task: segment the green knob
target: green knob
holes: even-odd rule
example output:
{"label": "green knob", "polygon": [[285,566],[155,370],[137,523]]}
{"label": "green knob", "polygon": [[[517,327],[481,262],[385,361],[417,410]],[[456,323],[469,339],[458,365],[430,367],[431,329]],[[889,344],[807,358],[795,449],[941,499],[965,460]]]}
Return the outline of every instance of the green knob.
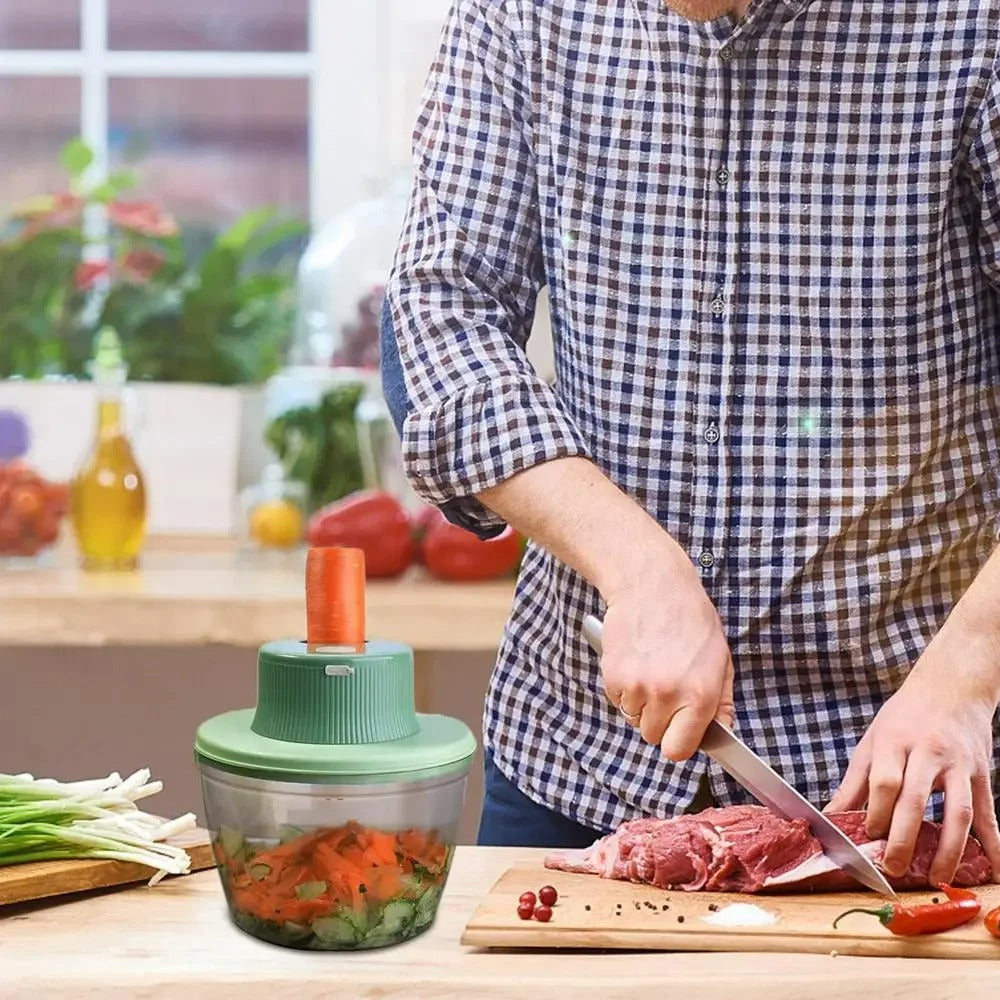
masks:
{"label": "green knob", "polygon": [[261,736],[292,743],[343,745],[387,742],[414,736],[420,728],[415,710],[413,656],[409,646],[388,642],[368,642],[363,652],[348,651],[310,652],[305,642],[277,641],[261,646],[258,656],[258,698],[251,730]]}

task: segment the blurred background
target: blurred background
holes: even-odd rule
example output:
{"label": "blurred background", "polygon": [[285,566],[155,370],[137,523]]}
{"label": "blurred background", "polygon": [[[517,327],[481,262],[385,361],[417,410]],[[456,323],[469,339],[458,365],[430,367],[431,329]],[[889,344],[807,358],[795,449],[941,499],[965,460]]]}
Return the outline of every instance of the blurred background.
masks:
{"label": "blurred background", "polygon": [[[409,543],[422,537],[430,514],[409,490],[378,380],[378,314],[409,191],[411,134],[426,74],[438,47],[448,0],[34,0],[0,3],[0,569],[0,663],[15,724],[0,728],[0,770],[72,776],[151,763],[169,778],[178,809],[195,795],[188,738],[200,717],[254,699],[254,647],[263,640],[301,631],[301,569],[307,544],[334,536],[349,543],[356,523],[338,507],[365,490],[387,497],[414,523],[378,596],[373,628],[417,649],[420,707],[458,713],[478,732],[482,693],[509,605],[515,566],[484,561],[479,580],[456,580]],[[543,378],[552,376],[551,341],[544,297],[530,356]],[[44,704],[60,737],[26,723]],[[122,692],[128,703],[90,698],[93,690]],[[66,746],[89,747],[67,762]]]}

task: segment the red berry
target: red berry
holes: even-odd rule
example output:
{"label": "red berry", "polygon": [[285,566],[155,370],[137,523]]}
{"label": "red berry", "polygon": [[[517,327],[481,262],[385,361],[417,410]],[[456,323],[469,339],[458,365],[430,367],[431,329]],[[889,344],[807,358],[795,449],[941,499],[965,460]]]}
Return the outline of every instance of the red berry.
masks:
{"label": "red berry", "polygon": [[551,907],[555,905],[558,898],[558,894],[555,888],[550,885],[547,885],[540,889],[538,896],[541,903],[547,907]]}
{"label": "red berry", "polygon": [[523,905],[529,905],[533,908],[537,901],[536,896],[534,892],[527,891],[521,894],[519,898],[519,903]]}
{"label": "red berry", "polygon": [[535,919],[543,923],[551,921],[552,916],[552,910],[549,906],[541,905],[536,908],[534,912]]}
{"label": "red berry", "polygon": [[534,914],[534,908],[533,904],[527,904],[523,903],[518,906],[518,916],[523,920],[530,920]]}

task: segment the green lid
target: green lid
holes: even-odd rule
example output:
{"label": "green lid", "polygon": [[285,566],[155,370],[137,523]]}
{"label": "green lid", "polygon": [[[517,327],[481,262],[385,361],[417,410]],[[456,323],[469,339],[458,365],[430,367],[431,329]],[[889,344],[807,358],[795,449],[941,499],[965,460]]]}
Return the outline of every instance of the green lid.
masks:
{"label": "green lid", "polygon": [[272,780],[344,783],[416,780],[435,775],[468,771],[477,744],[469,728],[458,719],[415,713],[412,651],[401,643],[368,642],[363,651],[342,648],[310,649],[305,643],[287,640],[261,646],[258,657],[258,703],[256,709],[230,712],[207,720],[198,730],[195,747],[199,760],[228,770]]}

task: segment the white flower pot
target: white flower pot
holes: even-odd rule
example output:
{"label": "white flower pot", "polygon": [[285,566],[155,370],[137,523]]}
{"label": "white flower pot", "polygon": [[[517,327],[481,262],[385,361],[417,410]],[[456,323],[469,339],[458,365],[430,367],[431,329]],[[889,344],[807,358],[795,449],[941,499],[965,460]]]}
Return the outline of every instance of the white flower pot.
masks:
{"label": "white flower pot", "polygon": [[[146,480],[149,507],[148,530],[151,535],[229,535],[234,533],[241,452],[255,461],[252,442],[242,440],[244,389],[191,384],[129,383],[124,400],[127,430]],[[48,477],[61,481],[72,477],[93,443],[96,421],[96,390],[92,384],[55,381],[0,381],[0,407],[18,409],[29,421],[32,443],[27,460]]]}

